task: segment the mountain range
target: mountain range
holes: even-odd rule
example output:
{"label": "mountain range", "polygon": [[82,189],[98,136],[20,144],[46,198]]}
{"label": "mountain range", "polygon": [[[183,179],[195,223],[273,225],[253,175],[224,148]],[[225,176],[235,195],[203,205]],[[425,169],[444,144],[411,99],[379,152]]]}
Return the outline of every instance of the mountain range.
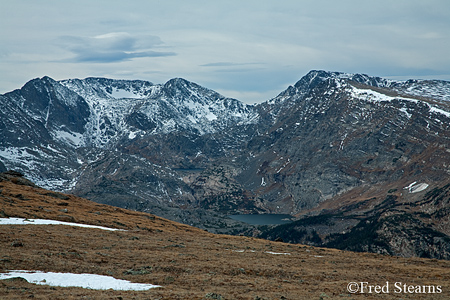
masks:
{"label": "mountain range", "polygon": [[[97,202],[147,212],[216,232],[252,234],[267,238],[361,251],[368,251],[398,255],[450,258],[450,208],[450,146],[450,82],[433,80],[396,81],[366,75],[321,71],[311,71],[276,97],[257,105],[248,105],[181,78],[173,79],[164,84],[154,84],[150,82],[93,78],[56,81],[48,77],[31,80],[20,89],[0,95],[0,169],[17,169],[41,187],[82,196]],[[230,220],[227,214],[280,213],[294,215],[297,221],[278,227],[255,228]]]}

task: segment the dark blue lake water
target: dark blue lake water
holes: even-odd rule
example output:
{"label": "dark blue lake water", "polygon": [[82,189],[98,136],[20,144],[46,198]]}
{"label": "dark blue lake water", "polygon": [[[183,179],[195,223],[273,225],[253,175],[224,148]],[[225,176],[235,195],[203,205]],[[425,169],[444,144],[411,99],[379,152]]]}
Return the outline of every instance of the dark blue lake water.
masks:
{"label": "dark blue lake water", "polygon": [[241,215],[230,215],[229,217],[235,220],[247,223],[253,225],[275,225],[284,224],[292,222],[291,220],[292,216],[285,214],[245,214]]}

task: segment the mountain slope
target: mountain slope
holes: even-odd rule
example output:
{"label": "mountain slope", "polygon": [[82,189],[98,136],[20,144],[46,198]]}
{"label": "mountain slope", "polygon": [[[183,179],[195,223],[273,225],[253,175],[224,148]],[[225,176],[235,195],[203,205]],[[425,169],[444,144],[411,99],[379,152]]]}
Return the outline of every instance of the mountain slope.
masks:
{"label": "mountain slope", "polygon": [[[351,77],[324,72],[311,72],[294,86],[289,88],[274,99],[262,105],[265,113],[272,116],[274,121],[270,127],[248,142],[247,147],[253,154],[248,171],[243,173],[241,177],[247,188],[260,191],[267,199],[268,194],[275,206],[279,206],[278,212],[296,213],[312,207],[343,192],[361,185],[397,181],[402,188],[406,182],[422,181],[439,184],[447,178],[450,157],[447,151],[449,147],[449,128],[450,114],[447,102],[441,103],[435,100],[422,97],[407,95],[400,96],[394,91],[385,88],[373,78],[374,87],[354,81],[356,76]],[[364,77],[364,82],[371,82]]]}
{"label": "mountain slope", "polygon": [[34,270],[48,272],[106,275],[136,283],[158,284],[162,287],[141,291],[101,290],[31,284],[20,278],[0,280],[0,298],[5,299],[31,298],[40,299],[118,299],[122,298],[151,299],[317,299],[321,298],[348,299],[347,285],[355,280],[383,286],[388,282],[390,286],[388,293],[381,294],[364,291],[365,299],[388,299],[399,296],[405,296],[409,299],[448,299],[450,290],[448,269],[450,262],[426,259],[392,257],[380,255],[356,253],[262,240],[253,238],[211,234],[202,230],[166,220],[153,215],[95,203],[75,196],[41,189],[16,173],[2,173],[0,177],[0,218],[15,217],[49,219],[110,227],[123,230],[113,231],[62,225],[0,225],[0,274],[13,270]]}

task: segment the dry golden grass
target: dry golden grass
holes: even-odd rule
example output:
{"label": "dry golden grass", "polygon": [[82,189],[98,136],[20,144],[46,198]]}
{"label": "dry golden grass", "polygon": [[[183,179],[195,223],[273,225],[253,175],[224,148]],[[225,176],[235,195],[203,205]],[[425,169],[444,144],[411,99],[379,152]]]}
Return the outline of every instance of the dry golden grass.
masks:
{"label": "dry golden grass", "polygon": [[[450,262],[415,258],[410,259],[286,244],[251,238],[211,234],[202,230],[173,222],[147,214],[98,204],[73,196],[54,193],[33,187],[15,184],[4,180],[0,185],[0,216],[53,219],[126,229],[128,231],[113,231],[57,225],[1,225],[0,230],[0,272],[19,269],[58,272],[87,273],[106,275],[135,282],[157,284],[163,287],[145,291],[102,291],[79,288],[67,288],[35,285],[19,279],[0,281],[0,299],[192,299],[216,299],[219,294],[225,299],[450,299]],[[392,288],[390,294],[360,294],[350,295],[347,290],[347,283],[363,281],[378,284],[401,282],[412,285],[433,285],[442,287],[442,294],[394,294]],[[273,254],[267,252],[286,253],[291,255]]]}

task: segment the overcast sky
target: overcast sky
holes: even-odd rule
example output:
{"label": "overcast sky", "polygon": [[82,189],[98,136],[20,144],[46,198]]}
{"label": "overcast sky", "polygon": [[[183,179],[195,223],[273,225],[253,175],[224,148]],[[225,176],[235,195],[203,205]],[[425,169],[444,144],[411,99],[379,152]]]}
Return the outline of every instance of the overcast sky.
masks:
{"label": "overcast sky", "polygon": [[397,79],[417,78],[450,80],[450,0],[342,0],[338,1],[312,0],[267,1],[263,0],[212,1],[136,0],[119,1],[81,0],[74,1],[50,0],[0,0],[0,94],[19,88],[30,79],[47,75],[55,79],[82,78],[93,76],[121,79],[141,79],[161,84],[174,77],[181,77],[248,103],[262,102],[273,97],[313,69],[358,73]]}

